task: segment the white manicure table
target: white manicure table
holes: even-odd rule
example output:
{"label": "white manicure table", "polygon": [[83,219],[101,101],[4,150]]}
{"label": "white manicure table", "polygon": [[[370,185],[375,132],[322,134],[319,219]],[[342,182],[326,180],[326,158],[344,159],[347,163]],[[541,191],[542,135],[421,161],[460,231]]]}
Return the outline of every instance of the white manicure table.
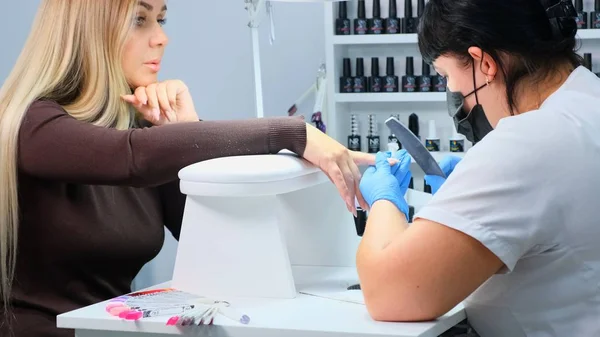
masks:
{"label": "white manicure table", "polygon": [[[360,290],[347,290],[348,286],[358,283],[355,265],[355,255],[360,239],[356,234],[353,218],[335,187],[321,171],[296,156],[284,152],[276,155],[230,157],[211,160],[192,165],[180,171],[181,190],[187,197],[174,272],[172,281],[154,288],[172,287],[192,294],[230,302],[235,310],[249,316],[251,321],[246,325],[218,314],[211,326],[166,326],[167,317],[144,318],[138,321],[127,321],[107,314],[104,302],[59,315],[56,322],[59,328],[74,329],[77,337],[165,337],[174,335],[224,337],[365,337],[437,337],[466,318],[464,308],[460,305],[435,321],[412,323],[377,322],[369,317]],[[428,195],[410,190],[406,198],[417,210],[427,201]]]}

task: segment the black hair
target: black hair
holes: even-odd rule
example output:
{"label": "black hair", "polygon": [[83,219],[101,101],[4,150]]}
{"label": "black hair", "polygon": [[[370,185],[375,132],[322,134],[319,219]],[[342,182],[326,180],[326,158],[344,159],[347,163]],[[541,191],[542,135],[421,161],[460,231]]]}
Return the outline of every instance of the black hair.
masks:
{"label": "black hair", "polygon": [[[544,80],[553,75],[558,66],[568,64],[574,68],[583,64],[583,59],[577,54],[576,25],[575,18],[570,15],[554,18],[545,11],[554,5],[566,4],[558,0],[430,0],[424,10],[418,29],[418,42],[420,51],[425,61],[431,63],[443,55],[456,56],[463,60],[466,66],[472,64],[473,60],[468,53],[468,48],[475,46],[481,48],[483,52],[491,56],[497,63],[505,78],[507,99],[511,114],[516,110],[515,93],[520,80],[528,76],[535,82]],[[500,57],[503,53],[511,56],[509,61]]]}

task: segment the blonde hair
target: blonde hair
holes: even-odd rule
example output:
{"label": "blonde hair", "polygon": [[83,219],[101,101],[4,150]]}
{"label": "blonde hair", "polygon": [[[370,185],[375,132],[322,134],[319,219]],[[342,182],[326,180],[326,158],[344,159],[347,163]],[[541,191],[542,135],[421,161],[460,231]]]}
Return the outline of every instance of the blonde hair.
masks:
{"label": "blonde hair", "polygon": [[7,311],[15,271],[18,238],[19,210],[17,188],[17,140],[22,119],[31,104],[38,99],[58,101],[73,118],[100,126],[128,129],[132,122],[132,115],[128,106],[120,99],[120,95],[131,92],[122,70],[122,58],[123,48],[133,23],[136,0],[43,0],[39,8],[30,34],[14,68],[0,90],[0,284],[0,292],[3,306]]}

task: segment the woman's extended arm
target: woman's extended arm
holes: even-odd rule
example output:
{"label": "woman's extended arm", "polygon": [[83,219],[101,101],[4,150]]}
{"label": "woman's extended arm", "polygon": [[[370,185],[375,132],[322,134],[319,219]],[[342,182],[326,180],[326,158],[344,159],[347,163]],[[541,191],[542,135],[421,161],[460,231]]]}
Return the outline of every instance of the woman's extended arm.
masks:
{"label": "woman's extended arm", "polygon": [[302,120],[294,118],[275,118],[240,121],[210,121],[173,124],[150,128],[122,130],[100,127],[77,120],[66,113],[58,104],[48,101],[39,101],[34,103],[25,116],[20,129],[18,152],[18,167],[23,173],[39,178],[85,184],[127,185],[140,187],[156,186],[176,180],[178,171],[184,167],[197,162],[218,157],[276,153],[285,148],[302,156],[306,145],[306,125]]}

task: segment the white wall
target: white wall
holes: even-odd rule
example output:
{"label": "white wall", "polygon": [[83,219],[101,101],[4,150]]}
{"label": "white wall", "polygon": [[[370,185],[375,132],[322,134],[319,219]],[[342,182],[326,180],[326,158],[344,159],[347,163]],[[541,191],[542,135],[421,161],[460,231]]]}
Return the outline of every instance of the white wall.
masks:
{"label": "white wall", "polygon": [[[209,1],[187,0],[170,0],[168,22],[165,28],[170,40],[164,60],[161,79],[179,78],[187,83],[193,95],[198,113],[203,119],[242,119],[255,117],[254,83],[251,39],[247,13],[242,0]],[[274,47],[268,44],[268,20],[261,27],[261,48],[263,73],[265,116],[286,116],[288,107],[314,82],[318,65],[324,61],[323,6],[316,4],[275,4],[276,41]],[[9,0],[0,0],[4,13],[8,13],[0,23],[0,34],[2,38],[0,57],[0,83],[4,82],[20,52],[40,0],[13,1]],[[164,248],[155,260],[145,266],[135,282],[135,288],[144,287],[171,279],[177,243],[168,233]],[[300,109],[310,114],[312,106],[309,102]]]}
{"label": "white wall", "polygon": [[27,37],[39,4],[39,0],[16,1],[8,0],[0,0],[0,7],[2,7],[5,14],[3,19],[0,22],[0,35],[2,42],[0,45],[0,83],[3,83],[5,79],[9,74],[16,60]]}

